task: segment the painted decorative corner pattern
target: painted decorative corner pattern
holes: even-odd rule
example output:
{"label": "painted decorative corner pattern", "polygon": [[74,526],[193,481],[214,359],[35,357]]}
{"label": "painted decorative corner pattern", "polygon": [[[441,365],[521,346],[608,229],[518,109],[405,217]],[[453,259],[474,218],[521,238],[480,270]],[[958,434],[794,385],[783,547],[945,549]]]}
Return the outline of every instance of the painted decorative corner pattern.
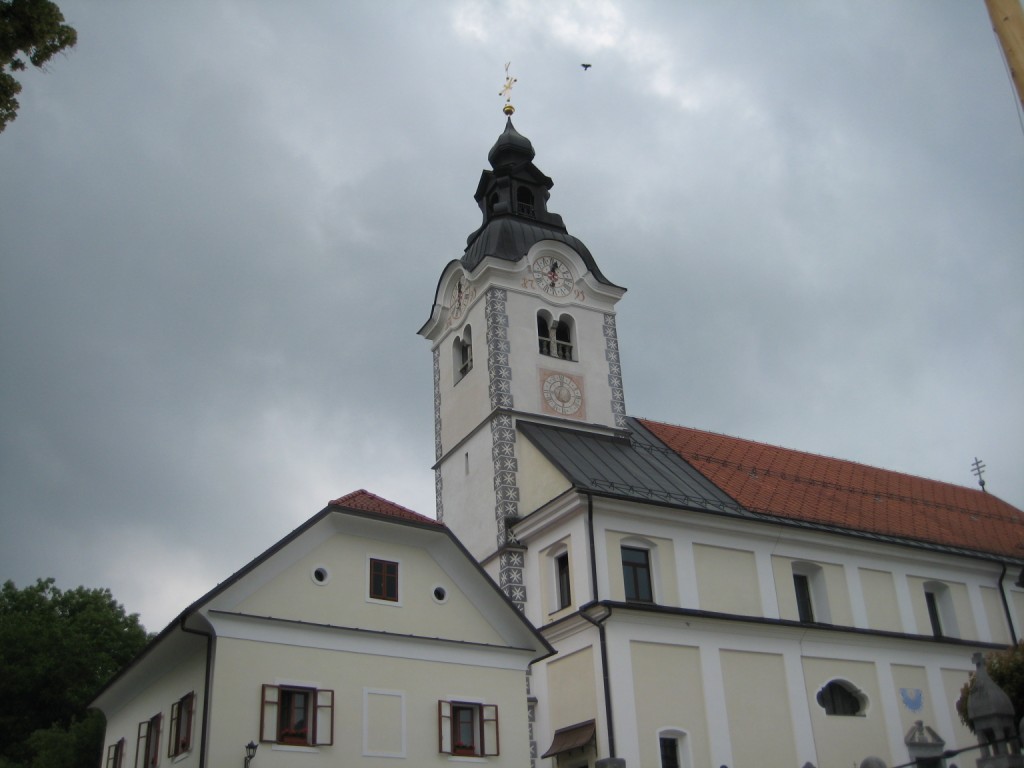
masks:
{"label": "painted decorative corner pattern", "polygon": [[615,419],[616,426],[622,428],[627,426],[621,366],[614,315],[604,314],[603,331],[606,344],[605,356],[609,367],[609,384],[611,391],[611,409]]}

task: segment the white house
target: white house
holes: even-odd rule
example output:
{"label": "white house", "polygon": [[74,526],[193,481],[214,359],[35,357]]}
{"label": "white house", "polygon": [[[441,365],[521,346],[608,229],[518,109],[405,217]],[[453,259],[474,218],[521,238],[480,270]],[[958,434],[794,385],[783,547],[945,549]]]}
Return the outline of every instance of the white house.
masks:
{"label": "white house", "polygon": [[855,765],[872,753],[892,765],[908,761],[905,734],[920,720],[954,749],[975,743],[952,707],[971,668],[971,654],[1017,642],[1024,624],[1024,528],[1020,511],[983,492],[758,443],[627,417],[616,329],[616,304],[625,291],[604,276],[591,253],[546,206],[553,182],[533,165],[533,144],[514,128],[510,119],[490,152],[475,195],[484,219],[460,258],[444,265],[428,319],[420,331],[433,350],[437,513],[559,652],[531,668],[534,765],[576,768],[623,761],[632,768],[742,768]]}
{"label": "white house", "polygon": [[106,768],[240,765],[249,742],[259,745],[253,766],[316,768],[328,766],[448,765],[452,760],[521,768],[529,759],[525,673],[529,665],[552,650],[442,524],[360,490],[337,500],[183,611],[93,702],[106,715]]}

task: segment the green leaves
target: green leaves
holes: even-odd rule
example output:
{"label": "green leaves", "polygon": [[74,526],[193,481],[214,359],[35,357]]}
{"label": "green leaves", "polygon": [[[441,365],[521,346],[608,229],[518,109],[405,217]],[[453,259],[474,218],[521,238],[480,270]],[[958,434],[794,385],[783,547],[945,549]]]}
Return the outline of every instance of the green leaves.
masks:
{"label": "green leaves", "polygon": [[58,6],[49,0],[0,0],[0,132],[15,118],[19,104],[16,97],[23,87],[10,73],[27,69],[26,60],[37,68],[41,68],[56,54],[76,44],[78,35],[75,29],[64,23],[65,19]]}
{"label": "green leaves", "polygon": [[8,580],[0,590],[0,668],[5,671],[0,677],[0,765],[23,766],[64,768],[93,767],[99,763],[103,729],[100,713],[87,713],[87,706],[101,687],[143,648],[149,639],[136,614],[127,614],[107,589],[76,588],[65,592],[56,587],[53,579],[43,579],[21,590]]}

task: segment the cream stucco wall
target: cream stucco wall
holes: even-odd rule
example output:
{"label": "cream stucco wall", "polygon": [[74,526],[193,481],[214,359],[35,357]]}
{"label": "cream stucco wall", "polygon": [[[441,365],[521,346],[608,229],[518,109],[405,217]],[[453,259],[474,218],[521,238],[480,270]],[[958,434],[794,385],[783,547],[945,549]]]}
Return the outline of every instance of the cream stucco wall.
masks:
{"label": "cream stucco wall", "polygon": [[587,646],[577,651],[556,657],[544,666],[547,679],[549,721],[552,732],[560,728],[597,718],[598,695],[595,673],[595,651],[592,646]]}
{"label": "cream stucco wall", "polygon": [[520,514],[525,515],[531,513],[549,501],[570,489],[571,485],[564,475],[553,466],[527,438],[520,434],[516,437],[516,448],[519,470],[522,477],[529,477],[531,482],[520,485]]}
{"label": "cream stucco wall", "polygon": [[[798,766],[792,717],[787,701],[787,685],[783,656],[774,654],[734,651],[721,651],[720,659],[733,761],[731,768],[759,768],[763,766]],[[713,722],[712,728],[722,726]]]}
{"label": "cream stucco wall", "polygon": [[673,729],[685,732],[693,767],[711,765],[705,698],[701,673],[700,650],[696,647],[634,641],[630,645],[636,706],[634,726],[637,730],[640,754],[640,766],[659,766],[659,750],[658,733],[664,729]]}
{"label": "cream stucco wall", "polygon": [[[260,708],[262,684],[300,683],[334,691],[334,746],[296,749],[265,743],[260,746],[260,763],[265,766],[315,768],[343,765],[405,766],[450,765],[449,756],[438,753],[438,700],[450,699],[498,705],[502,754],[487,759],[487,765],[520,767],[528,763],[529,749],[524,680],[522,671],[404,658],[373,657],[363,654],[221,638],[218,642],[214,681],[215,698],[211,704],[212,733],[209,765],[231,765],[238,761],[241,746],[251,739],[259,740]],[[365,752],[386,750],[404,742],[406,757],[367,756]],[[392,720],[399,712],[404,720],[404,733],[401,721]],[[415,654],[415,643],[410,643],[410,655]],[[367,697],[366,692],[377,692],[377,697]]]}
{"label": "cream stucco wall", "polygon": [[[954,744],[959,747],[977,744],[977,739],[959,719],[955,710],[955,703],[959,698],[962,686],[966,683],[970,674],[967,670],[943,668],[941,672],[941,679],[943,688],[942,699],[950,708],[952,725],[954,732]],[[946,738],[948,749],[950,746],[950,739]]]}
{"label": "cream stucco wall", "polygon": [[[490,428],[485,424],[483,428],[477,431],[441,464],[443,496],[443,521],[477,559],[482,559],[496,550],[497,525],[495,519],[495,497],[492,453],[493,443]],[[516,447],[517,452],[521,440],[517,440]]]}
{"label": "cream stucco wall", "polygon": [[1001,598],[997,589],[993,587],[980,586],[985,617],[991,636],[991,642],[1010,644],[1011,639]]}
{"label": "cream stucco wall", "polygon": [[906,631],[901,620],[894,580],[891,572],[868,568],[859,568],[859,574],[869,629],[899,632]]}
{"label": "cream stucco wall", "polygon": [[[858,765],[866,756],[865,749],[868,744],[873,753],[891,765],[894,757],[882,748],[888,744],[885,720],[875,665],[869,662],[805,657],[802,661],[814,739],[820,766]],[[867,698],[867,705],[863,714],[854,716],[827,716],[817,701],[817,693],[832,680],[842,680],[851,684]]]}
{"label": "cream stucco wall", "polygon": [[750,551],[698,544],[693,544],[693,555],[697,578],[700,609],[728,613],[755,616],[763,616],[754,552]]}
{"label": "cream stucco wall", "polygon": [[932,698],[926,668],[922,666],[893,664],[891,668],[894,689],[893,694],[897,703],[900,718],[901,730],[905,734],[918,720],[935,729],[939,724],[932,703]]}
{"label": "cream stucco wall", "polygon": [[[501,645],[503,638],[483,617],[429,552],[420,547],[336,533],[290,565],[281,573],[238,604],[235,610],[241,613],[344,627],[358,627],[401,634],[448,638]],[[368,602],[368,577],[370,556],[399,562],[399,603]],[[318,584],[310,577],[316,567],[327,567],[331,577],[326,584]],[[441,605],[432,598],[435,585],[444,586],[448,599]]]}

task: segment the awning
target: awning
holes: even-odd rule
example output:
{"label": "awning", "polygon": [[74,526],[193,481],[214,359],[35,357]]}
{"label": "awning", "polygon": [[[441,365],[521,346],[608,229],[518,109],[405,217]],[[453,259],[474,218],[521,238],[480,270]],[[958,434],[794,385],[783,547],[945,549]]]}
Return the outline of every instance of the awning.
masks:
{"label": "awning", "polygon": [[561,753],[586,746],[595,736],[596,728],[594,719],[559,729],[555,732],[552,743],[546,752],[542,755],[542,759],[554,756]]}

